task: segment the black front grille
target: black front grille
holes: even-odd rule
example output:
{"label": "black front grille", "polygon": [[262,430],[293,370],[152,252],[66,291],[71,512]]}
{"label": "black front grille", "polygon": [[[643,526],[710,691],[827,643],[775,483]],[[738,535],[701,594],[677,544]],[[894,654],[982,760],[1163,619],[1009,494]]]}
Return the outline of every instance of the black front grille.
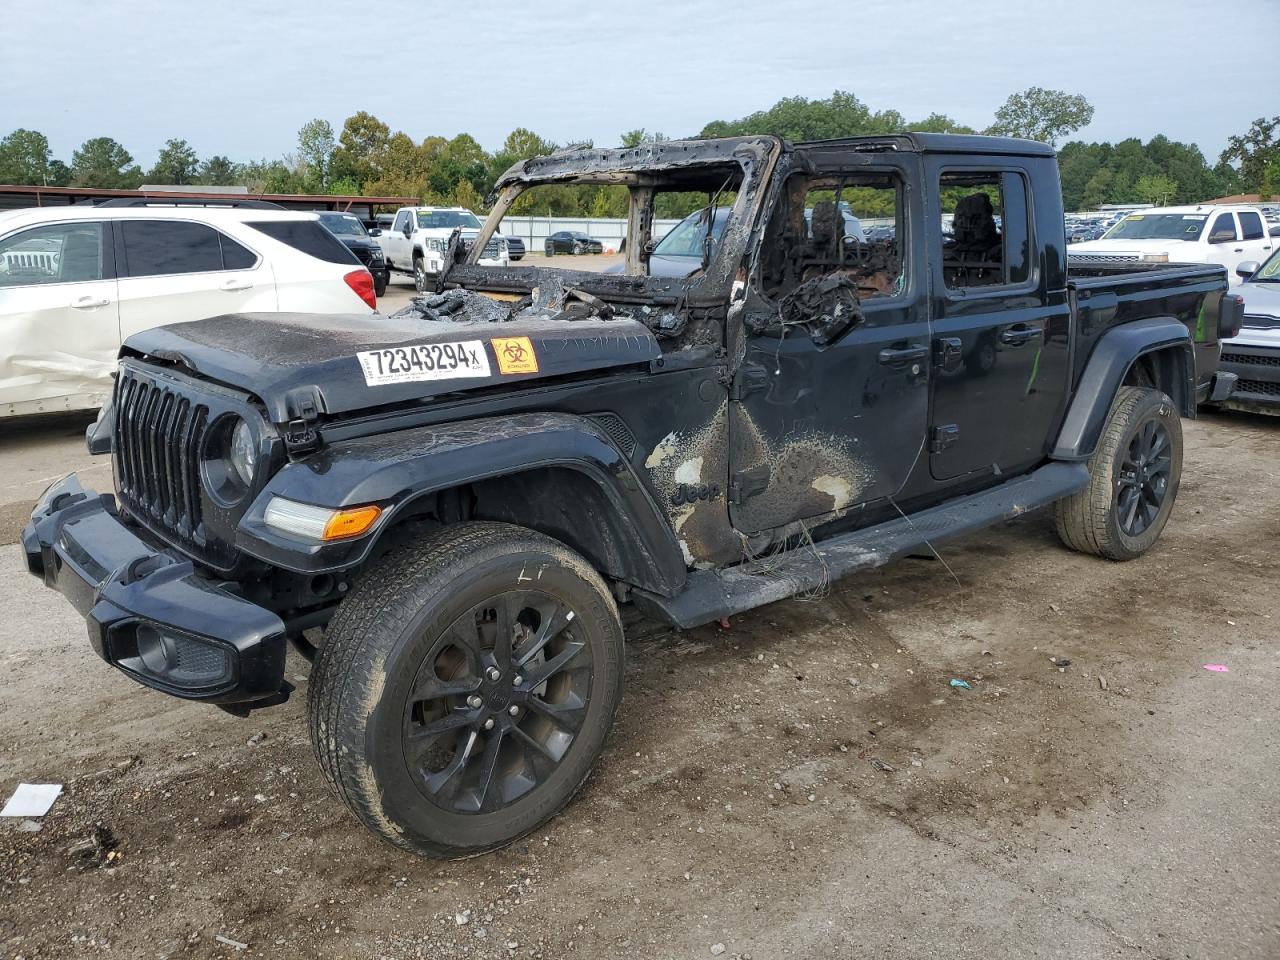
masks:
{"label": "black front grille", "polygon": [[1235,394],[1255,394],[1280,397],[1280,382],[1270,382],[1240,379],[1237,383]]}
{"label": "black front grille", "polygon": [[116,389],[114,449],[118,495],[132,514],[149,526],[160,529],[199,551],[205,549],[200,463],[202,446],[209,424],[209,406],[181,393],[165,382],[149,380],[122,366]]}
{"label": "black front grille", "polygon": [[1247,365],[1266,366],[1275,366],[1280,367],[1280,353],[1272,354],[1251,354],[1229,353],[1224,352],[1221,356],[1221,362]]}

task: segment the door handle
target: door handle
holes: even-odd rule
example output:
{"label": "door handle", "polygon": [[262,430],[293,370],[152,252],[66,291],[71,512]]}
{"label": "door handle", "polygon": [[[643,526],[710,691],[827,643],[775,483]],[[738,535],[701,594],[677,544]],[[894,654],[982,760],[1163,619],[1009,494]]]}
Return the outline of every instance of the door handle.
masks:
{"label": "door handle", "polygon": [[899,365],[914,361],[924,360],[929,354],[928,346],[913,344],[905,348],[890,348],[882,349],[878,355],[879,363],[887,365]]}
{"label": "door handle", "polygon": [[75,309],[93,309],[107,306],[111,304],[112,300],[104,298],[97,298],[90,296],[82,296],[72,301],[70,306]]}
{"label": "door handle", "polygon": [[223,282],[220,287],[221,290],[231,292],[247,290],[252,288],[253,284],[247,280],[237,279],[232,279]]}
{"label": "door handle", "polygon": [[1043,335],[1043,330],[1038,327],[1015,326],[1002,331],[999,337],[1001,343],[1013,346],[1023,345]]}

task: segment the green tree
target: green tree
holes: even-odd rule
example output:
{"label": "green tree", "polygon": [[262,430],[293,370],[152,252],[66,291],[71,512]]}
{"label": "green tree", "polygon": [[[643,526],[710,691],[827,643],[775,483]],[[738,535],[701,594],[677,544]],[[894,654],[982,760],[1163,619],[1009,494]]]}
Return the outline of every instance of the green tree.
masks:
{"label": "green tree", "polygon": [[50,186],[70,186],[72,176],[71,168],[60,159],[52,159],[49,163],[46,176],[46,184]]}
{"label": "green tree", "polygon": [[336,145],[333,129],[327,120],[317,118],[305,123],[298,133],[298,153],[299,173],[308,191],[315,192],[324,192],[328,190],[332,175],[332,168]]}
{"label": "green tree", "polygon": [[1140,176],[1134,186],[1134,192],[1137,199],[1144,202],[1162,206],[1169,204],[1178,192],[1178,184],[1162,174]]}
{"label": "green tree", "polygon": [[386,158],[392,135],[388,125],[366,111],[360,111],[345,120],[333,158],[334,176],[350,177],[362,184],[378,179],[383,176]]}
{"label": "green tree", "polygon": [[97,137],[86,141],[73,153],[71,166],[72,182],[77,186],[95,188],[135,189],[142,183],[142,172],[126,149],[111,137]]}
{"label": "green tree", "polygon": [[649,133],[645,128],[638,128],[621,134],[621,146],[625,148],[633,148],[642,144],[661,141],[669,139],[665,134],[658,132]]}
{"label": "green tree", "polygon": [[169,139],[160,153],[157,162],[147,175],[150,182],[161,184],[187,185],[195,182],[199,168],[198,158],[194,150],[185,140]]}
{"label": "green tree", "polygon": [[1270,165],[1280,163],[1280,115],[1269,118],[1257,118],[1244,134],[1230,137],[1227,148],[1222,152],[1220,160],[1238,170],[1240,192],[1253,193],[1261,190],[1265,172]]}
{"label": "green tree", "polygon": [[49,181],[51,158],[47,138],[36,130],[18,129],[0,140],[0,183],[23,185],[46,185]]}
{"label": "green tree", "polygon": [[1109,201],[1114,175],[1110,168],[1101,167],[1094,173],[1083,187],[1079,203],[1073,204],[1066,209],[1096,210]]}
{"label": "green tree", "polygon": [[1087,125],[1094,115],[1094,109],[1083,96],[1039,87],[1032,87],[1022,92],[1012,94],[996,112],[993,125],[985,132],[995,135],[1026,138],[1055,146],[1061,138]]}
{"label": "green tree", "polygon": [[220,186],[234,185],[238,184],[236,165],[227,157],[220,155],[216,155],[207,159],[201,163],[198,176],[198,182],[205,185]]}

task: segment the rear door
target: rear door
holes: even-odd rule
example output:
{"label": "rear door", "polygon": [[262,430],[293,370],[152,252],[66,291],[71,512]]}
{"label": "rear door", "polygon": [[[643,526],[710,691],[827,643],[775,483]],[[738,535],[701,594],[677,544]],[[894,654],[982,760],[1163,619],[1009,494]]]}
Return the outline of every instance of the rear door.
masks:
{"label": "rear door", "polygon": [[274,279],[258,253],[207,224],[183,220],[123,219],[116,221],[117,253],[120,264],[120,326],[123,339],[141,330],[172,323],[240,312],[273,311],[277,308]]}
{"label": "rear door", "polygon": [[[118,298],[110,226],[104,222],[78,220],[28,227],[0,239],[0,412],[23,413],[94,406],[110,393],[120,339]],[[15,409],[10,404],[36,404]]]}
{"label": "rear door", "polygon": [[[1061,217],[1056,198],[1043,198],[1044,213],[1039,217],[1031,188],[1037,159],[1012,157],[967,158],[933,154],[927,160],[932,195],[940,199],[943,231],[930,240],[934,296],[933,356],[939,362],[932,389],[929,444],[930,472],[936,480],[1017,472],[1032,466],[1046,456],[1050,432],[1060,415],[1067,383],[1070,315],[1061,260]],[[1056,190],[1056,178],[1045,177],[1042,182]],[[1052,240],[1053,262],[1044,253]]]}
{"label": "rear door", "polygon": [[1237,211],[1243,249],[1238,260],[1229,270],[1233,283],[1237,280],[1234,272],[1236,264],[1249,260],[1261,262],[1267,259],[1274,245],[1267,230],[1267,226],[1260,213],[1248,210]]}

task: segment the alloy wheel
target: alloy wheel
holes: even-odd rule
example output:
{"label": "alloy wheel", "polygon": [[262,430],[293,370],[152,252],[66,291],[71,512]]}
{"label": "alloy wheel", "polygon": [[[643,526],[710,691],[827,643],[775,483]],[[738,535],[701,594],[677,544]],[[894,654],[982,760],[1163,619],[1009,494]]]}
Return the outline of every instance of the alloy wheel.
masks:
{"label": "alloy wheel", "polygon": [[504,808],[544,783],[552,775],[578,735],[585,718],[593,680],[591,647],[575,635],[577,614],[566,604],[542,592],[519,590],[492,596],[464,613],[438,638],[419,670],[406,704],[403,727],[404,761],[420,790],[432,804],[455,814],[491,813]]}

